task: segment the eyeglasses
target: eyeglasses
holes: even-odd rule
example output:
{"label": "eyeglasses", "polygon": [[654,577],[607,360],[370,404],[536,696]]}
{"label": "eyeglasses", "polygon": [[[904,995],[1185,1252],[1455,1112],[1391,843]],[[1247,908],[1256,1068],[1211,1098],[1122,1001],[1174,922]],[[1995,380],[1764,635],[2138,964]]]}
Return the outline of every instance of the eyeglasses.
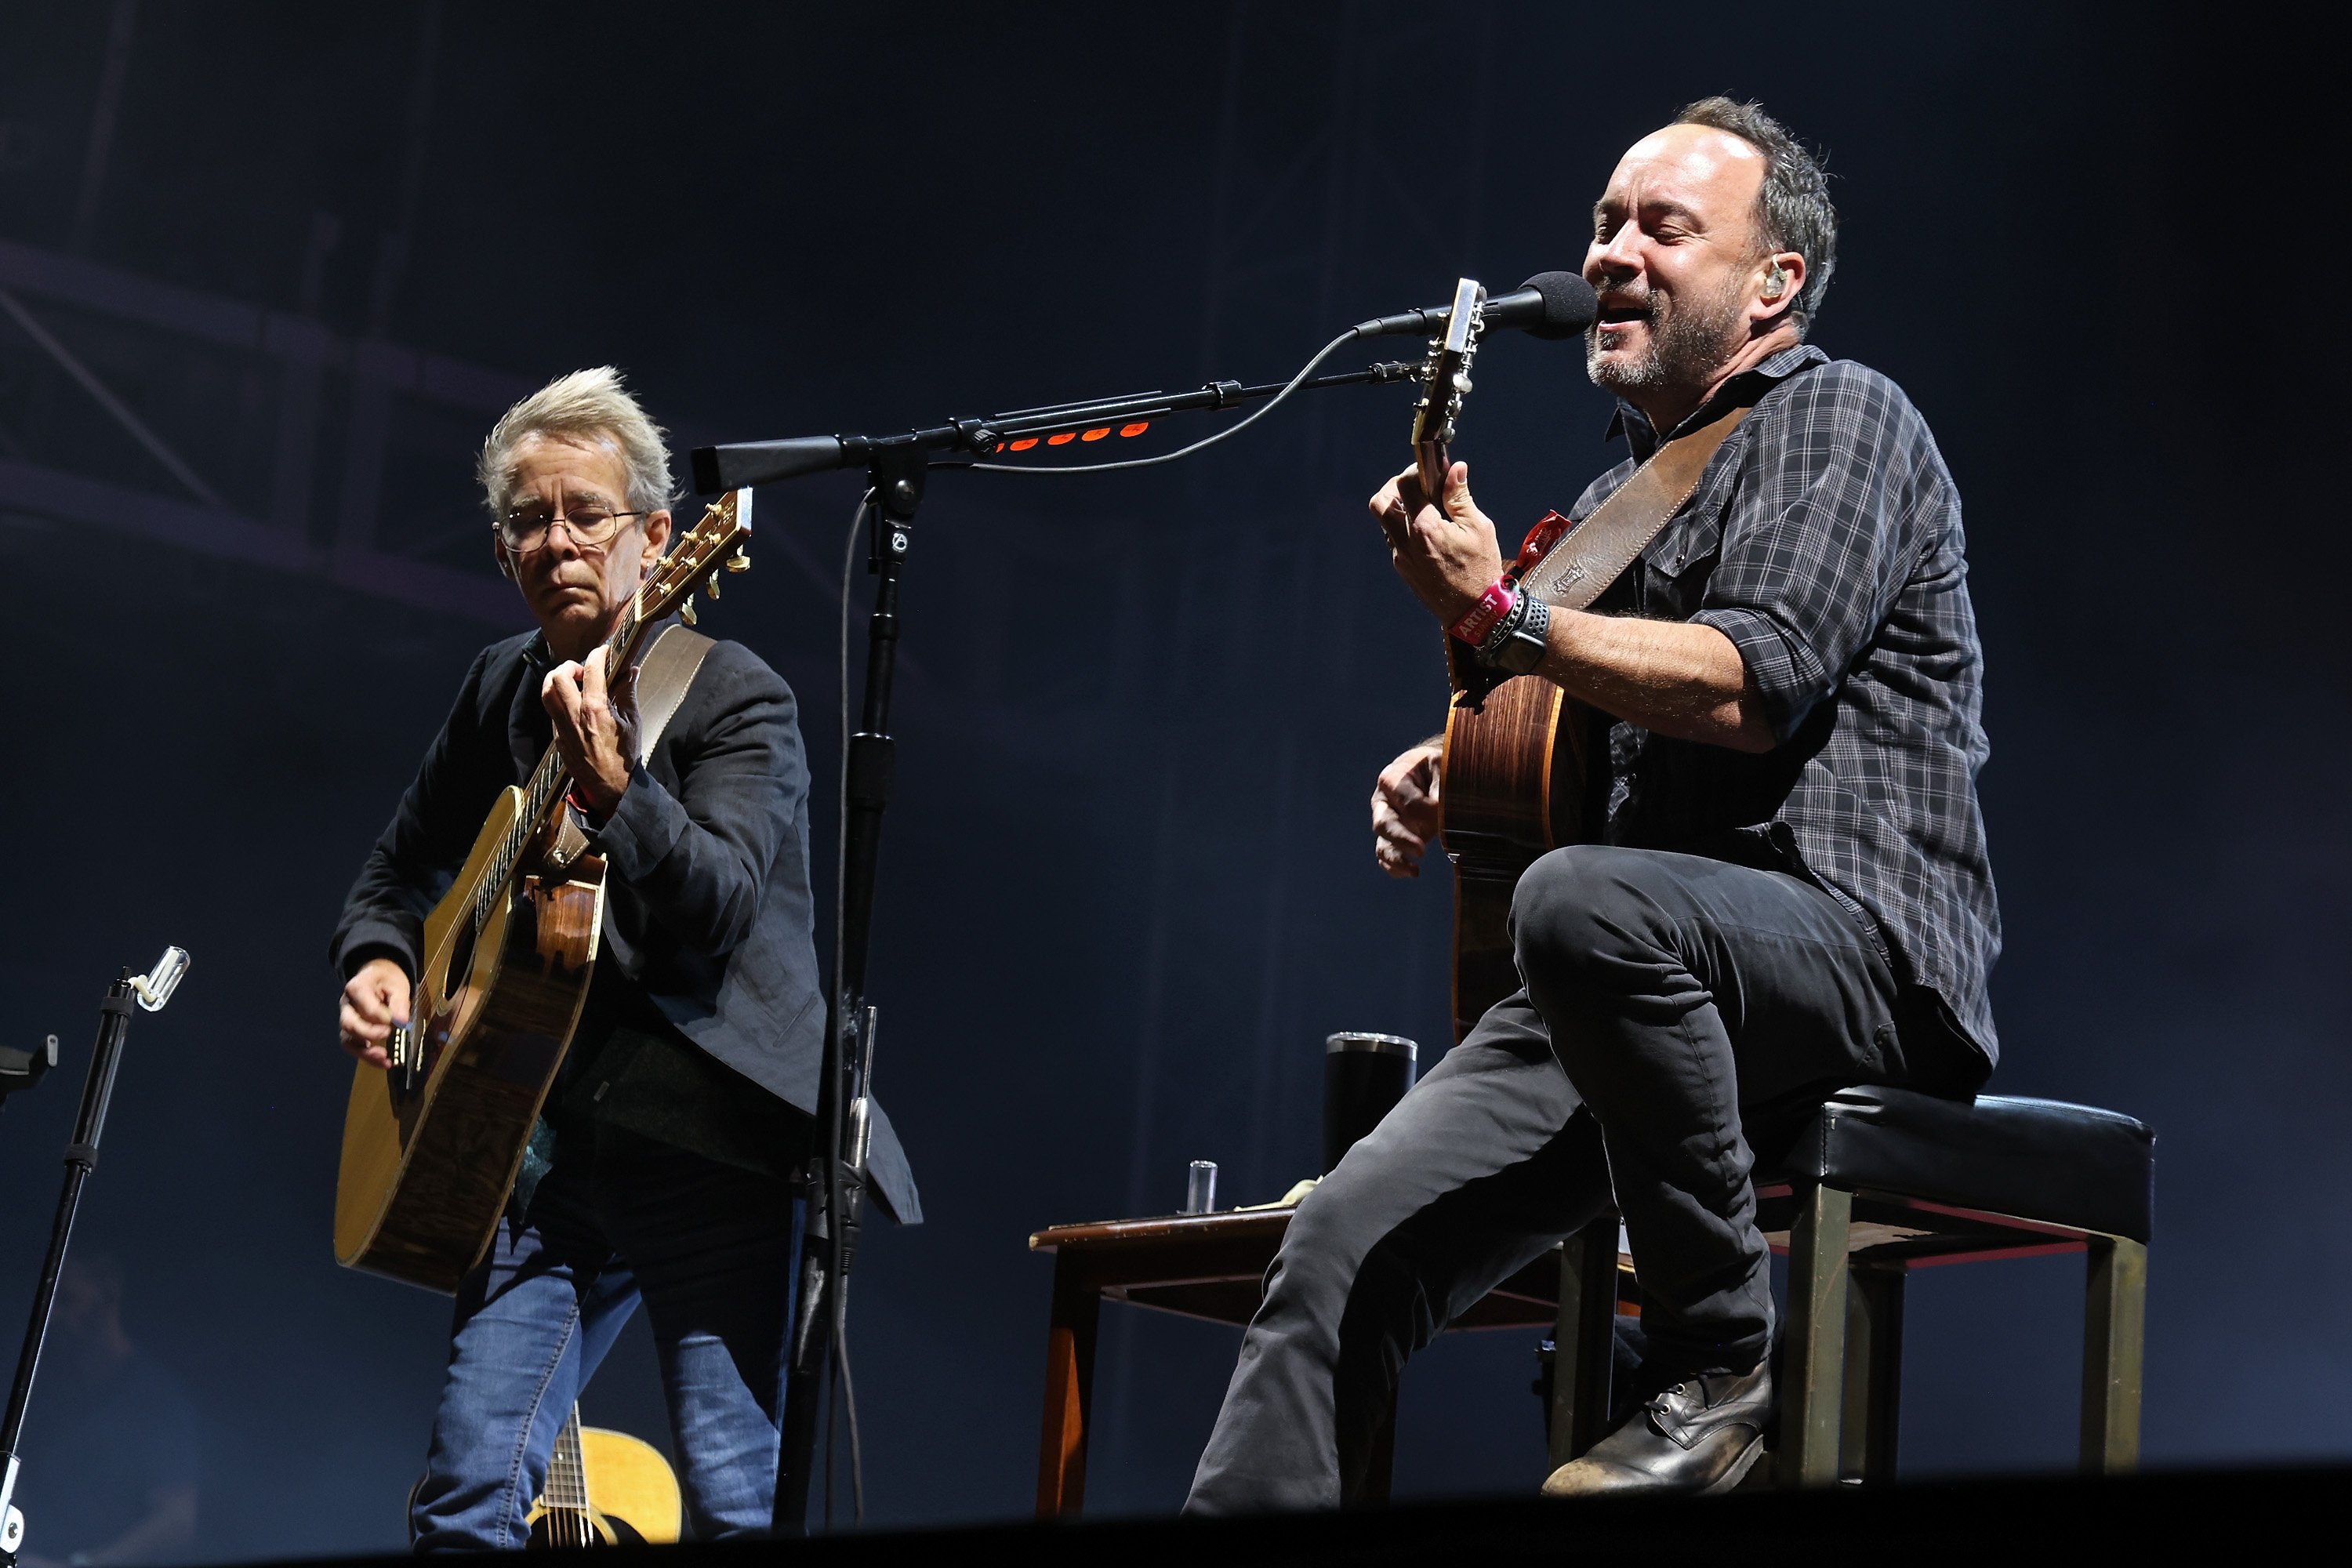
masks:
{"label": "eyeglasses", "polygon": [[625,521],[650,515],[644,511],[610,512],[598,509],[582,509],[561,514],[551,511],[520,510],[509,512],[494,526],[500,542],[516,553],[529,553],[544,546],[551,528],[560,515],[576,546],[593,549],[609,543]]}

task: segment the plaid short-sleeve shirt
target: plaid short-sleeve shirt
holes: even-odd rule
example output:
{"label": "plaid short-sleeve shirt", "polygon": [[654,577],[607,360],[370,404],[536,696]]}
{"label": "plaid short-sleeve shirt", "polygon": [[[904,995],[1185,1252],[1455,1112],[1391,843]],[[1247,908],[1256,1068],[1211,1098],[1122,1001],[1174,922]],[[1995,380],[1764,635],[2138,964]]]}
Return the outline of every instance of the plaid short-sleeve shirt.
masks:
{"label": "plaid short-sleeve shirt", "polygon": [[[1943,1018],[1991,1062],[1999,1051],[1987,991],[2001,933],[1974,779],[1989,754],[1981,720],[1982,658],[1968,590],[1958,495],[1923,417],[1887,377],[1807,345],[1781,351],[1726,387],[1679,428],[1689,429],[1737,400],[1754,409],[1713,458],[1695,494],[1595,609],[1715,626],[1739,648],[1780,745],[1761,756],[1664,737],[1622,722],[1610,726],[1609,841],[1783,864],[1827,889],[1876,937],[1905,984],[1940,1001]],[[1639,411],[1622,405],[1610,431],[1626,436],[1634,454],[1592,483],[1571,511],[1582,519],[1624,482],[1659,441]]]}

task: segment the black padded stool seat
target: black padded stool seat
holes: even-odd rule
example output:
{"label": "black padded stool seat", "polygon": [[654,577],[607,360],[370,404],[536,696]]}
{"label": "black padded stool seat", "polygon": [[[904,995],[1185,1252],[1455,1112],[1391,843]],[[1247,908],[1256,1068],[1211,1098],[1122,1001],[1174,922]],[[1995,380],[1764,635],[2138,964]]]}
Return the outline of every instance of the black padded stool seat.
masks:
{"label": "black padded stool seat", "polygon": [[2147,1242],[2151,1230],[2153,1133],[2142,1123],[2120,1113],[2053,1100],[1990,1095],[1962,1102],[1901,1089],[1862,1087],[1843,1090],[1828,1100],[1777,1163],[1780,1179],[1832,1184],[1850,1192],[1878,1190],[1925,1201],[2033,1218],[2049,1224]]}
{"label": "black padded stool seat", "polygon": [[[2079,1250],[2088,1256],[2080,1462],[2088,1472],[2126,1471],[2137,1465],[2147,1242],[2151,1233],[2153,1133],[2141,1122],[2114,1112],[2050,1100],[1990,1096],[1958,1101],[1898,1089],[1851,1088],[1830,1098],[1780,1152],[1759,1150],[1759,1219],[1770,1243],[1790,1257],[1789,1300],[1780,1346],[1780,1429],[1773,1472],[1783,1482],[1813,1485],[1893,1478],[1899,1397],[1903,1280],[1911,1268]],[[1568,1388],[1555,1387],[1554,1463],[1576,1457],[1604,1433],[1617,1219],[1611,1215],[1566,1243],[1558,1336]]]}

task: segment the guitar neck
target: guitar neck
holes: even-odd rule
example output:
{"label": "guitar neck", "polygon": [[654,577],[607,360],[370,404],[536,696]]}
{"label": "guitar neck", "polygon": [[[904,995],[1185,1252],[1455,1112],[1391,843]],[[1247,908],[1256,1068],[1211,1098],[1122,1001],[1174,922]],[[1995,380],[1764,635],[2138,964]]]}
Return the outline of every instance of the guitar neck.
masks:
{"label": "guitar neck", "polygon": [[1445,476],[1451,465],[1447,443],[1442,437],[1414,442],[1417,475],[1424,495],[1432,504],[1442,504]]}
{"label": "guitar neck", "polygon": [[1478,311],[1485,291],[1474,279],[1458,279],[1444,337],[1433,343],[1423,396],[1416,407],[1412,435],[1418,479],[1428,502],[1439,505],[1450,463],[1449,446],[1457,415],[1471,387],[1468,373],[1476,350],[1480,326]]}
{"label": "guitar neck", "polygon": [[[560,747],[551,741],[524,787],[524,805],[509,832],[488,876],[483,879],[474,903],[472,921],[478,932],[504,895],[524,854],[543,830],[571,785],[572,774],[562,758]],[[600,648],[608,688],[626,668],[646,629],[639,613],[642,594],[624,610],[621,623]]]}
{"label": "guitar neck", "polygon": [[545,1501],[550,1508],[587,1511],[589,1504],[579,1409],[575,1403],[560,1432],[552,1453],[545,1489]]}

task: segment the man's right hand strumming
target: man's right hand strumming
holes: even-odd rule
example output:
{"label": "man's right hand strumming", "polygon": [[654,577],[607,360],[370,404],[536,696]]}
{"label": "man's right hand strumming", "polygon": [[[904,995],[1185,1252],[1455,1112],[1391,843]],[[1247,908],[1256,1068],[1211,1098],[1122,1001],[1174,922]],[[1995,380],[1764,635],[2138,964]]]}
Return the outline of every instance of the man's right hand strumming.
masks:
{"label": "man's right hand strumming", "polygon": [[1418,878],[1420,858],[1441,828],[1439,768],[1443,754],[1442,740],[1433,738],[1403,752],[1381,773],[1371,800],[1376,860],[1381,869],[1392,879]]}
{"label": "man's right hand strumming", "polygon": [[412,986],[406,972],[392,959],[379,957],[365,962],[352,975],[342,991],[340,1014],[341,1047],[360,1061],[382,1069],[389,1068],[390,1058],[387,1045],[393,1025],[409,1023]]}

